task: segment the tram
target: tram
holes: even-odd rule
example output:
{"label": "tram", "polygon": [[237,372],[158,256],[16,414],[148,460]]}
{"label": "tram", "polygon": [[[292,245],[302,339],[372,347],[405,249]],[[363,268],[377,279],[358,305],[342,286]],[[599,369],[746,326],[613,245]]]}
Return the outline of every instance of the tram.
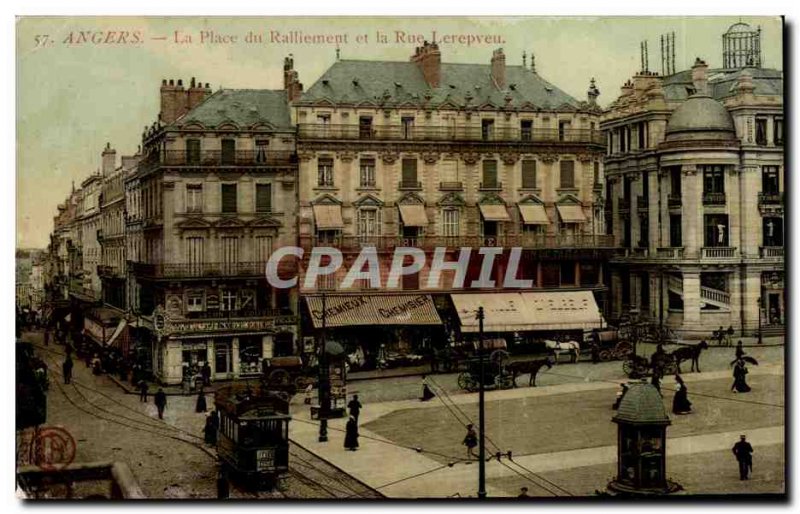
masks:
{"label": "tram", "polygon": [[229,478],[239,478],[249,485],[268,489],[274,487],[280,477],[288,471],[289,447],[288,429],[291,418],[288,414],[289,403],[275,393],[261,389],[253,390],[248,387],[230,386],[216,391],[215,403],[219,416],[219,425],[217,441],[217,449],[223,474]]}

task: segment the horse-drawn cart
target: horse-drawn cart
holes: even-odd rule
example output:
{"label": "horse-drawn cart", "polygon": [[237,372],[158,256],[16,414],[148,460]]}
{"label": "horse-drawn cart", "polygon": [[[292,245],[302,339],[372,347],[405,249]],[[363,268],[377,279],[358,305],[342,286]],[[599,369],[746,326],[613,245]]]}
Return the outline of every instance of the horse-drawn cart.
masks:
{"label": "horse-drawn cart", "polygon": [[499,349],[493,351],[488,357],[484,358],[483,367],[483,375],[481,378],[481,358],[473,358],[466,361],[466,370],[459,374],[458,379],[458,385],[463,389],[470,392],[474,392],[480,388],[482,378],[484,388],[493,389],[509,389],[514,387],[513,375],[506,368],[509,356],[505,350]]}
{"label": "horse-drawn cart", "polygon": [[265,358],[262,362],[262,381],[267,388],[273,390],[282,390],[294,395],[297,390],[303,390],[310,383],[314,384],[316,375],[313,369],[304,366],[301,356],[286,356],[282,357]]}
{"label": "horse-drawn cart", "polygon": [[632,344],[627,340],[621,337],[619,329],[609,328],[602,330],[594,330],[590,337],[590,344],[594,346],[597,353],[599,361],[606,362],[614,360],[627,359],[633,348]]}

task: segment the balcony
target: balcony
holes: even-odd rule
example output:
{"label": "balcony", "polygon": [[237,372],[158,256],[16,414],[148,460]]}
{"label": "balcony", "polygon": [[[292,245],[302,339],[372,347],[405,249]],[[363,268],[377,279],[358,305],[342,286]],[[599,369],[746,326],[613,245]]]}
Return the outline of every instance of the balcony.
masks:
{"label": "balcony", "polygon": [[493,181],[495,182],[481,182],[479,185],[479,190],[484,191],[500,191],[504,188],[502,182]]}
{"label": "balcony", "polygon": [[760,247],[760,258],[779,259],[784,259],[784,247],[780,246],[778,247]]}
{"label": "balcony", "polygon": [[783,205],[783,193],[764,193],[762,192],[758,194],[758,205]]}
{"label": "balcony", "polygon": [[447,182],[440,182],[439,187],[440,191],[463,191],[463,183],[459,181],[449,181]]}
{"label": "balcony", "polygon": [[209,278],[232,277],[261,277],[266,275],[266,262],[236,262],[232,263],[220,262],[213,263],[202,263],[190,264],[186,263],[172,264],[159,264],[133,263],[132,267],[134,274],[141,277],[158,278]]}
{"label": "balcony", "polygon": [[726,201],[726,194],[723,192],[709,192],[707,193],[703,193],[703,205],[725,205]]}
{"label": "balcony", "polygon": [[684,247],[660,247],[656,249],[656,257],[660,259],[683,259]]}
{"label": "balcony", "polygon": [[674,194],[670,192],[667,199],[668,207],[673,208],[682,207],[682,198],[680,193]]}
{"label": "balcony", "polygon": [[734,258],[736,249],[735,247],[702,247],[702,257],[708,259],[727,259]]}
{"label": "balcony", "polygon": [[605,144],[605,138],[600,130],[582,129],[527,129],[494,127],[491,131],[484,131],[481,126],[464,127],[383,125],[361,126],[357,124],[341,125],[319,124],[298,124],[298,138],[308,140],[355,140],[414,141],[517,142],[534,143],[541,142],[586,143]]}
{"label": "balcony", "polygon": [[398,188],[400,190],[411,190],[415,191],[422,190],[422,182],[417,181],[404,180],[399,183]]}
{"label": "balcony", "polygon": [[486,237],[477,235],[471,236],[421,236],[410,238],[395,236],[373,236],[369,237],[344,235],[332,241],[330,238],[320,239],[310,235],[300,235],[300,245],[307,256],[314,246],[325,246],[334,247],[346,252],[358,252],[363,248],[370,247],[382,252],[392,252],[396,247],[412,246],[428,251],[441,247],[456,249],[462,247],[478,248],[483,246],[518,247],[529,249],[615,248],[613,235],[597,235],[589,234],[567,235],[514,234],[510,235]]}
{"label": "balcony", "polygon": [[217,167],[234,166],[264,167],[280,165],[287,165],[296,163],[296,156],[294,152],[289,150],[284,151],[274,150],[269,151],[239,150],[232,152],[223,152],[219,150],[206,150],[191,154],[184,150],[168,150],[162,153],[161,159],[151,158],[143,163],[143,167],[147,170],[160,166],[176,166],[199,167],[212,166]]}

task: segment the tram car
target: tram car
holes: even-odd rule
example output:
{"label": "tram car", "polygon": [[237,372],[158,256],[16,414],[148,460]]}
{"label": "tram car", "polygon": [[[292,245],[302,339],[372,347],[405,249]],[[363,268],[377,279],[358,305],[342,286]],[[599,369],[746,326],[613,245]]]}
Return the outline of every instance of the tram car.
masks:
{"label": "tram car", "polygon": [[289,446],[288,429],[290,419],[288,401],[273,392],[261,389],[257,390],[239,386],[229,386],[216,391],[215,403],[219,416],[219,425],[217,441],[217,448],[222,470],[225,476],[259,489],[272,489],[282,475],[288,472]]}

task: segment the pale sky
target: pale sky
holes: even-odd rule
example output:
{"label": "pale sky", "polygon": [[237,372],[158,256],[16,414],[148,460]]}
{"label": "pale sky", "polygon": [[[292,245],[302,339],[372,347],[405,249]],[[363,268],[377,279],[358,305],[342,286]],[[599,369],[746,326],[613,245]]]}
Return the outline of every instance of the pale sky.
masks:
{"label": "pale sky", "polygon": [[[143,127],[155,121],[159,108],[159,89],[162,78],[183,79],[186,86],[193,75],[212,87],[281,89],[283,57],[292,52],[300,79],[307,89],[335,60],[335,44],[269,43],[269,31],[301,31],[305,34],[348,34],[348,43],[340,44],[341,58],[362,59],[407,60],[418,43],[395,41],[395,30],[431,39],[431,34],[484,34],[504,37],[505,42],[466,46],[440,44],[443,62],[489,63],[493,49],[502,45],[509,65],[522,64],[522,52],[535,53],[538,74],[581,101],[585,98],[590,79],[595,76],[601,95],[598,101],[604,106],[615,99],[623,82],[640,68],[640,41],[648,40],[650,71],[661,71],[660,34],[675,31],[676,70],[686,69],[699,56],[712,67],[721,67],[722,35],[731,24],[740,20],[762,28],[762,51],[764,67],[782,69],[782,27],[780,18],[736,17],[655,17],[603,18],[583,17],[475,18],[261,18],[253,17],[231,18],[23,18],[17,24],[17,200],[16,241],[18,247],[46,247],[57,205],[65,200],[73,181],[77,185],[100,166],[100,152],[109,141],[119,155],[135,153]],[[65,44],[70,32],[76,42],[81,31],[108,36],[108,31],[140,31],[144,42],[131,44],[96,42]],[[237,43],[200,43],[200,31],[213,31],[219,36],[238,35]],[[243,40],[249,32],[264,34],[262,43],[248,43]],[[192,43],[175,44],[174,31],[192,36]],[[388,36],[388,43],[377,42],[377,30]],[[355,41],[360,34],[369,38],[365,44]]]}

